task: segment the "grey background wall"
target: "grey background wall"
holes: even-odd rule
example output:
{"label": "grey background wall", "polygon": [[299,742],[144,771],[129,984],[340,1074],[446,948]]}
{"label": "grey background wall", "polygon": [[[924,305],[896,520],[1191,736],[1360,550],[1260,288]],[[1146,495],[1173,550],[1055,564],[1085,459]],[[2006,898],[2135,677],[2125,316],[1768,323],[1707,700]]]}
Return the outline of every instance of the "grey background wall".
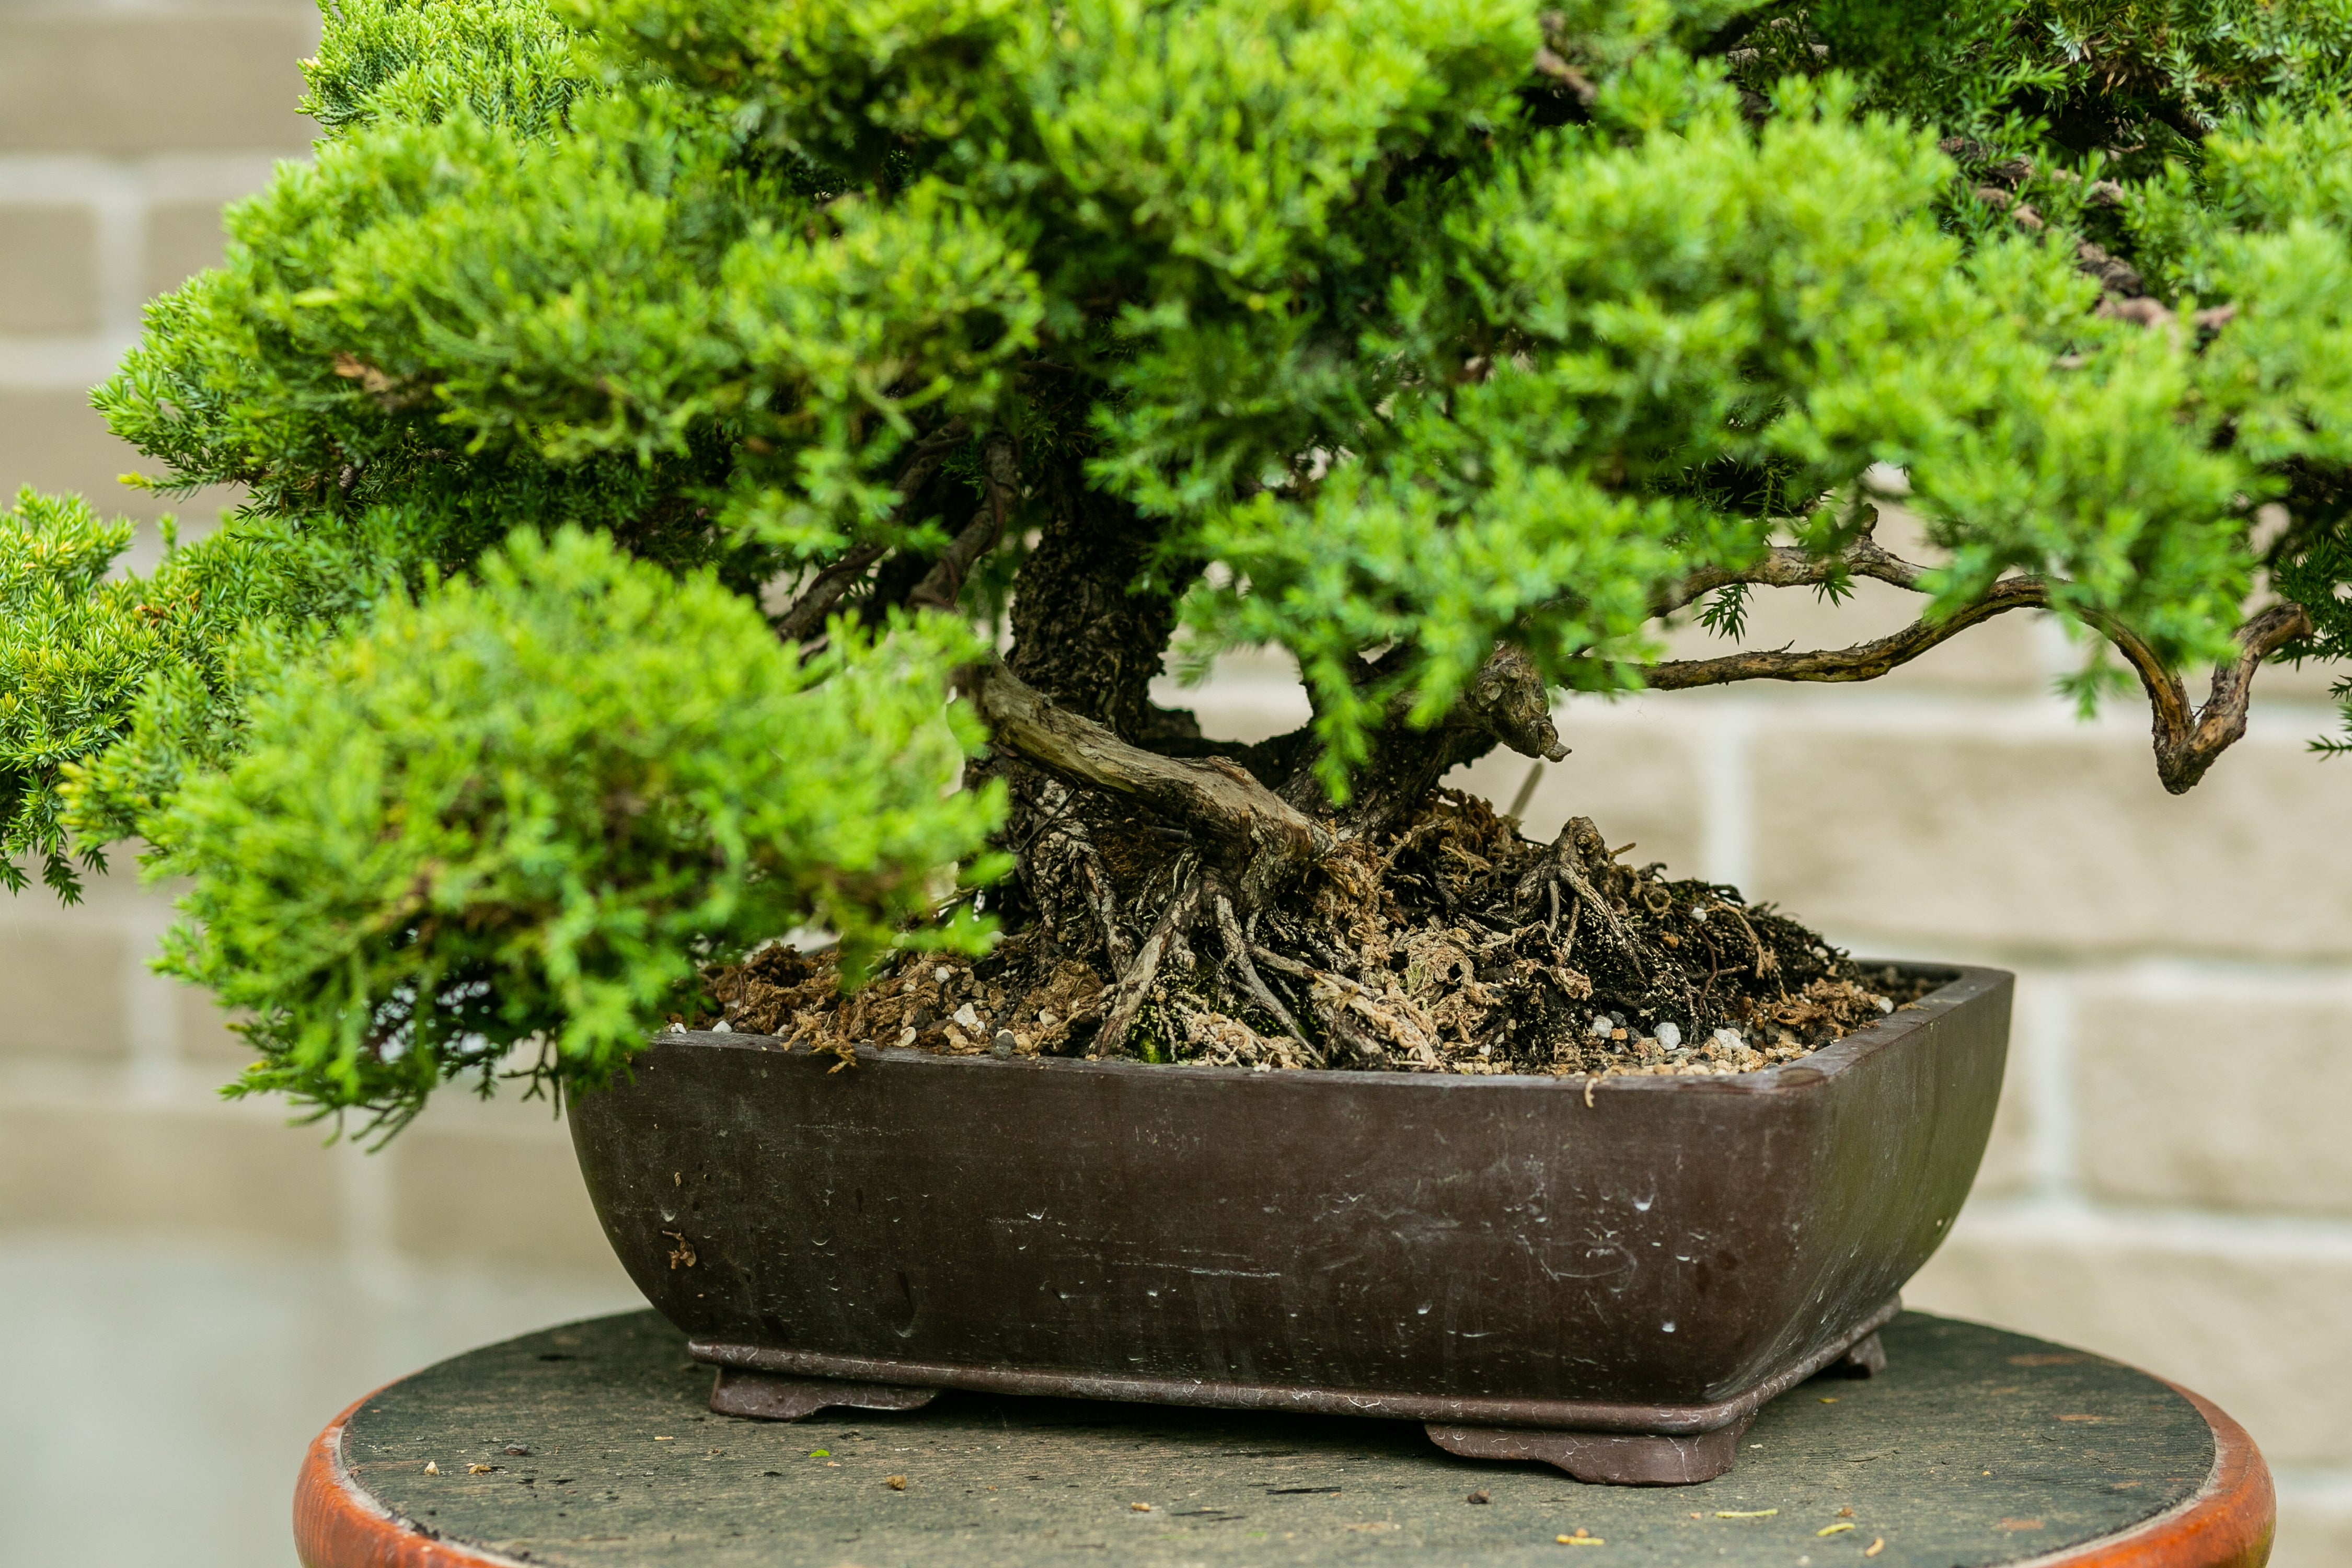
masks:
{"label": "grey background wall", "polygon": [[[2015,1047],[2001,1119],[1975,1199],[1909,1299],[2126,1357],[2215,1396],[2251,1427],[2282,1479],[2282,1568],[2352,1563],[2352,763],[2323,764],[2304,749],[2332,720],[2319,678],[2279,671],[2265,679],[2249,738],[2186,800],[2158,787],[2135,705],[2080,725],[2047,689],[2069,649],[2052,628],[2016,619],[1979,631],[1880,686],[1570,703],[1561,718],[1575,755],[1540,778],[1528,827],[1546,835],[1573,810],[1653,858],[1774,898],[1859,952],[2000,963],[2021,973]],[[0,1508],[11,1565],[289,1563],[285,1502],[304,1441],[345,1401],[425,1361],[524,1327],[635,1301],[595,1229],[561,1131],[537,1105],[452,1103],[373,1158],[213,1091],[242,1058],[207,1001],[145,971],[169,894],[115,876],[70,910],[37,893],[0,903]],[[73,489],[149,521],[164,506],[113,481],[140,464],[88,411],[85,395],[136,332],[139,303],[217,257],[217,209],[308,147],[295,62],[316,40],[316,16],[296,5],[0,0],[0,488]],[[1278,663],[1236,660],[1191,695],[1213,731],[1245,738],[1286,728],[1303,705]],[[1868,585],[1833,631],[1808,603],[1769,606],[1750,640],[1870,635],[1900,619],[1899,595]],[[120,1502],[125,1438],[175,1463],[142,1470],[139,1509]],[[1476,785],[1507,801],[1528,764],[1504,756],[1473,770]],[[170,504],[197,523],[230,499],[210,494]]]}

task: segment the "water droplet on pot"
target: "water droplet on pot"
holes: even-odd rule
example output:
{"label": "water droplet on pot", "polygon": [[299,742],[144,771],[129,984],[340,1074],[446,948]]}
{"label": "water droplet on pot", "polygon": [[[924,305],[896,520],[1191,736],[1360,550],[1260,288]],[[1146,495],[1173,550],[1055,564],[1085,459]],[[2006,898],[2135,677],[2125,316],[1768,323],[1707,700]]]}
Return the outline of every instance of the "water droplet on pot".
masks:
{"label": "water droplet on pot", "polygon": [[1662,1331],[1671,1334],[1675,1331],[1675,1323],[1672,1321],[1664,1321],[1662,1325]]}

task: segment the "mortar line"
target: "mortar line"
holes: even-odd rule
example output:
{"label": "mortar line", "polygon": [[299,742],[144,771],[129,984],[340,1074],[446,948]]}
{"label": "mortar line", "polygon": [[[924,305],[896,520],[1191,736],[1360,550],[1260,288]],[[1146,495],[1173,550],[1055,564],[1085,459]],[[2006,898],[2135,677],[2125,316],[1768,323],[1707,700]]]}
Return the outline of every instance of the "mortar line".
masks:
{"label": "mortar line", "polygon": [[106,180],[92,183],[89,195],[96,226],[95,289],[98,299],[99,329],[96,336],[105,341],[127,342],[135,339],[140,330],[148,233],[146,193],[135,177],[118,168]]}

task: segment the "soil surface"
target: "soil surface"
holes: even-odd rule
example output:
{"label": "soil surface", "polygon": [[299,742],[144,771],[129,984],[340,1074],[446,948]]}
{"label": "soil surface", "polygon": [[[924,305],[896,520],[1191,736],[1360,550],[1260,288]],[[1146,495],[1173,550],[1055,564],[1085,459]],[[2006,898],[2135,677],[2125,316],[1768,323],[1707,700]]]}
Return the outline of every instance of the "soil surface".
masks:
{"label": "soil surface", "polygon": [[[1919,997],[1935,983],[1860,967],[1810,930],[1725,886],[1667,877],[1664,865],[1623,863],[1589,818],[1573,818],[1550,846],[1526,838],[1483,799],[1441,789],[1396,831],[1347,842],[1264,909],[1174,933],[1118,1056],[1271,1070],[1317,1068],[1454,1073],[1727,1075],[1795,1060]],[[1074,952],[1033,921],[978,961],[912,952],[894,956],[863,989],[842,995],[834,954],[772,944],[740,963],[707,971],[708,1012],[691,1023],[776,1037],[846,1055],[859,1043],[964,1054],[1091,1056],[1097,1053],[1111,984],[1105,946]],[[1135,899],[1124,936],[1147,942],[1150,900]]]}

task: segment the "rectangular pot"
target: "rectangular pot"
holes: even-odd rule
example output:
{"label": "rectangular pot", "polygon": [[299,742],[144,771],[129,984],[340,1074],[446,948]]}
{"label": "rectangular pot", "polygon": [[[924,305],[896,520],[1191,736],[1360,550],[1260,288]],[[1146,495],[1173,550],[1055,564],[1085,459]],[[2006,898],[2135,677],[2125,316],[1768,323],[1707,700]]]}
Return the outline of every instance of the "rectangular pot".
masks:
{"label": "rectangular pot", "polygon": [[1948,1231],[1983,1153],[2001,1079],[2012,979],[1994,969],[1936,968],[1946,983],[1923,1000],[1796,1063],[1727,1078],[1467,1077],[1220,1068],[860,1049],[856,1067],[746,1034],[669,1034],[637,1061],[633,1082],[574,1100],[568,1118],[593,1200],[618,1256],[646,1296],[714,1365],[803,1378],[1399,1416],[1449,1426],[1729,1437],[1763,1401],[1864,1341]]}

